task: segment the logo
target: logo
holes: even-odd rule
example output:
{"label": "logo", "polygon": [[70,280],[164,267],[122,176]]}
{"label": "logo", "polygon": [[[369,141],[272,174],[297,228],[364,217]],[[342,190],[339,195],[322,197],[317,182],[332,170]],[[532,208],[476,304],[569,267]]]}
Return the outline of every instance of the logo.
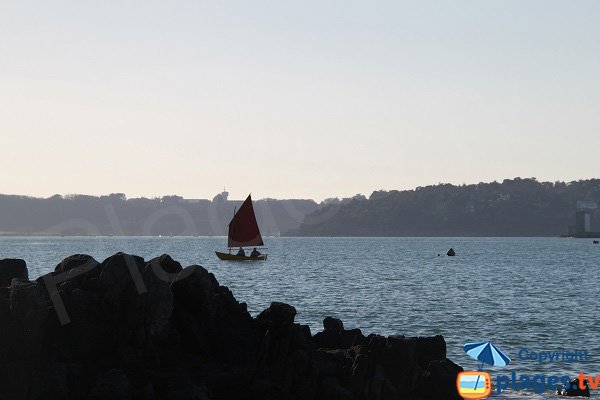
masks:
{"label": "logo", "polygon": [[465,399],[482,399],[488,397],[491,392],[491,378],[489,373],[483,371],[484,364],[495,366],[505,366],[512,362],[510,358],[498,348],[489,341],[477,342],[465,343],[464,348],[465,352],[471,357],[481,363],[478,366],[478,371],[467,371],[459,373],[457,380],[457,384],[458,394]]}
{"label": "logo", "polygon": [[[520,390],[531,390],[539,395],[549,389],[556,390],[555,393],[570,396],[589,396],[589,390],[600,388],[600,376],[585,375],[581,372],[577,378],[571,380],[569,376],[562,376],[538,374],[534,375],[519,375],[514,371],[509,371],[508,374],[500,374],[496,376],[495,391],[499,394],[505,389]],[[458,374],[456,384],[459,395],[465,399],[482,399],[488,397],[491,392],[491,381],[490,374],[483,371],[484,364],[500,367],[506,366],[511,363],[511,358],[490,342],[467,342],[463,347],[468,355],[479,362],[478,371],[466,371]],[[581,350],[569,351],[532,351],[523,347],[519,352],[519,360],[540,363],[585,361],[590,359],[589,352]]]}
{"label": "logo", "polygon": [[458,373],[457,384],[458,394],[465,399],[480,399],[488,397],[491,392],[491,378],[489,373],[481,371],[467,371]]}
{"label": "logo", "polygon": [[527,348],[522,348],[518,354],[519,360],[534,361],[539,363],[564,362],[570,363],[578,361],[588,361],[590,358],[588,351],[579,350],[567,351],[563,350],[559,351],[531,351]]}

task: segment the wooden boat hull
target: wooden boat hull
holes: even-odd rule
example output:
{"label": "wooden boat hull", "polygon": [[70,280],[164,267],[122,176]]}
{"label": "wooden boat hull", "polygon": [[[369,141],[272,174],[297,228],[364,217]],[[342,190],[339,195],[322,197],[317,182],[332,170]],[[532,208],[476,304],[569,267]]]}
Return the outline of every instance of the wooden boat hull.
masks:
{"label": "wooden boat hull", "polygon": [[239,256],[234,254],[224,253],[216,251],[215,252],[218,258],[222,260],[233,261],[263,261],[267,260],[267,255],[261,255],[257,257],[243,256]]}

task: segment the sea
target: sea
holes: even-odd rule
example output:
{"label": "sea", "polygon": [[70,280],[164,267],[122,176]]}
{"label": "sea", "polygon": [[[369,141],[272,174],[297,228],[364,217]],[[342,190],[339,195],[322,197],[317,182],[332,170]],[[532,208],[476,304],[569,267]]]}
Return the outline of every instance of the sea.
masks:
{"label": "sea", "polygon": [[[119,251],[135,254],[148,260],[166,252],[185,266],[199,264],[211,271],[221,284],[230,287],[238,301],[246,302],[252,315],[256,315],[275,300],[291,304],[298,310],[296,322],[309,325],[313,334],[322,329],[322,319],[327,316],[340,318],[347,329],[360,328],[364,334],[419,336],[443,335],[447,343],[448,357],[467,370],[476,370],[478,362],[464,352],[463,345],[468,342],[490,341],[512,359],[506,367],[484,366],[484,370],[491,373],[494,399],[538,399],[555,398],[553,387],[540,394],[529,390],[505,390],[497,394],[497,379],[539,375],[547,381],[550,376],[567,376],[574,378],[581,372],[592,377],[600,374],[600,289],[598,275],[600,271],[600,245],[594,245],[590,239],[540,238],[342,238],[303,238],[265,237],[267,261],[242,263],[219,261],[213,251],[225,249],[225,237],[0,237],[0,258],[23,258],[27,262],[31,279],[52,271],[60,260],[72,254],[83,253],[91,255],[99,261]],[[556,354],[552,361],[538,359],[543,354]],[[456,257],[445,256],[449,248],[455,248]],[[592,397],[598,397],[598,391],[592,390]],[[578,360],[569,360],[575,352]]]}

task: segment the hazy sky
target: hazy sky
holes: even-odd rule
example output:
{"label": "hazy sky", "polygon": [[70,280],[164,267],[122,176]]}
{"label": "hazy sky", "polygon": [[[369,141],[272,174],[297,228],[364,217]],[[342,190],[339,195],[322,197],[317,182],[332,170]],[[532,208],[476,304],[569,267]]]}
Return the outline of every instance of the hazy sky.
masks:
{"label": "hazy sky", "polygon": [[369,194],[374,190],[412,188],[440,182],[471,183],[519,176],[550,180],[600,177],[600,1],[364,1],[145,1],[1,1],[0,11],[0,192],[43,196],[72,193],[103,194],[122,191],[130,197],[176,194],[192,198],[210,198],[225,186],[236,199],[252,191],[254,197],[315,198]]}

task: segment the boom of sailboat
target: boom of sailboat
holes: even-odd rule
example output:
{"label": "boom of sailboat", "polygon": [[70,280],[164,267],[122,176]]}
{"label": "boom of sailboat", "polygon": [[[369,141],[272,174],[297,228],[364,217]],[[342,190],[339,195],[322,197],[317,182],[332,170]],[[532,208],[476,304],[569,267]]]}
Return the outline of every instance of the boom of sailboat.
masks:
{"label": "boom of sailboat", "polygon": [[228,235],[228,253],[215,251],[218,258],[222,260],[237,261],[263,261],[267,259],[267,254],[254,254],[254,252],[249,255],[245,255],[245,250],[242,255],[238,252],[232,254],[232,248],[242,249],[245,247],[259,247],[264,245],[263,240],[257,222],[252,203],[251,195],[248,196],[239,209],[235,212],[233,217],[229,224]]}

